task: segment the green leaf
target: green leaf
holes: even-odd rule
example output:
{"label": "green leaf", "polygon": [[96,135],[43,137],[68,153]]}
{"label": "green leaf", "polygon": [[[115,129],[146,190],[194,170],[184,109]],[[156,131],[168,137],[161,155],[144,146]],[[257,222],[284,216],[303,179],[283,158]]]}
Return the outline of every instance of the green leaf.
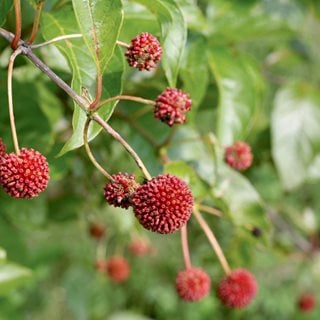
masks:
{"label": "green leaf", "polygon": [[[97,72],[95,63],[92,58],[85,45],[83,39],[70,39],[56,43],[57,48],[66,56],[71,66],[72,72],[72,87],[78,94],[82,94],[83,88],[86,88],[91,97],[95,97],[96,85],[96,80]],[[77,23],[71,6],[66,6],[54,13],[46,13],[42,15],[43,25],[42,31],[45,39],[50,39],[60,35],[74,34],[79,33]],[[124,61],[122,52],[120,48],[116,48],[110,62],[109,67],[103,77],[103,99],[120,94],[122,90],[122,75],[124,67]],[[73,127],[73,135],[65,145],[58,155],[61,155],[71,150],[79,147],[83,145],[83,130],[86,119],[85,113],[75,103],[75,106],[72,123]],[[116,103],[111,103],[100,109],[98,113],[102,118],[107,119],[111,116],[114,107]],[[101,131],[101,127],[94,124],[89,131],[89,140],[92,140]]]}
{"label": "green leaf", "polygon": [[5,23],[8,11],[10,10],[13,4],[13,0],[1,0],[0,3],[0,27]]}
{"label": "green leaf", "polygon": [[[115,53],[111,59],[109,67],[103,77],[103,83],[105,84],[103,87],[103,99],[107,99],[107,98],[121,94],[122,90],[122,75],[124,68],[124,61],[122,52],[120,48],[116,48]],[[87,117],[85,113],[77,106],[76,106],[74,111],[72,123],[73,125],[73,133],[71,137],[61,150],[59,154],[60,156],[68,151],[83,146],[83,135],[84,125],[86,121]],[[113,112],[116,102],[115,102],[104,105],[99,111],[98,114],[104,118],[107,121],[111,116]],[[99,133],[103,129],[98,125],[94,123],[89,129],[89,140],[94,139]],[[74,79],[73,86],[79,87],[80,85],[79,79]]]}
{"label": "green leaf", "polygon": [[308,176],[308,171],[316,157],[320,151],[320,96],[316,88],[311,87],[305,83],[294,83],[286,86],[277,93],[274,104],[274,109],[272,115],[272,154],[284,188],[290,190],[295,188],[302,184]]}
{"label": "green leaf", "polygon": [[184,180],[189,186],[190,187],[195,198],[202,197],[206,195],[206,187],[199,177],[195,170],[190,166],[188,165],[183,161],[174,161],[167,163],[164,167],[164,171],[165,173],[169,173],[177,176]]}
{"label": "green leaf", "polygon": [[217,187],[215,191],[215,196],[222,199],[227,206],[228,212],[234,224],[240,226],[257,227],[263,230],[269,229],[269,224],[267,221],[262,201],[259,194],[246,177],[228,167],[228,166],[222,163],[219,167],[219,179]]}
{"label": "green leaf", "polygon": [[241,54],[242,55],[233,54],[231,51],[224,48],[217,48],[211,47],[209,54],[209,66],[216,80],[219,90],[219,101],[217,123],[217,136],[221,143],[226,145],[231,144],[236,140],[245,140],[253,125],[261,100],[261,95],[263,86],[260,74],[257,66],[251,57]]}
{"label": "green leaf", "polygon": [[6,252],[1,246],[0,249],[0,264],[1,264],[6,261],[6,255],[7,257]]}
{"label": "green leaf", "polygon": [[168,0],[155,0],[151,1],[147,0],[133,0],[148,8],[156,17],[161,28],[162,36],[162,45],[163,51],[162,62],[165,74],[170,87],[175,87],[176,85],[178,74],[183,53],[186,42],[187,30],[183,15],[178,5],[174,1]]}
{"label": "green leaf", "polygon": [[207,60],[207,58],[205,54],[207,45],[205,38],[199,37],[190,43],[186,49],[186,53],[183,65],[180,72],[183,83],[183,90],[191,95],[192,103],[192,107],[191,116],[195,117],[196,110],[205,95],[209,79]]}
{"label": "green leaf", "polygon": [[[40,96],[38,89],[40,88],[47,91],[43,83],[37,83],[41,77],[36,77],[32,79],[25,79],[25,82],[13,80],[13,97],[15,118],[16,126],[20,147],[34,148],[43,153],[47,153],[51,148],[53,141],[53,135],[52,128],[48,119],[42,110]],[[0,114],[0,123],[9,123],[7,95],[4,74],[1,74],[0,79],[0,104],[3,108]],[[12,152],[12,140],[10,130],[1,130],[7,127],[0,127],[0,135],[4,140],[8,147],[8,152]],[[26,69],[30,71],[30,67]]]}
{"label": "green leaf", "polygon": [[92,57],[96,62],[96,63],[102,75],[114,51],[119,35],[123,19],[122,4],[120,0],[107,1],[103,0],[82,0],[84,1],[73,0],[72,3],[79,27],[84,38],[85,43],[90,52]]}
{"label": "green leaf", "polygon": [[32,274],[30,270],[24,267],[14,264],[9,263],[11,264],[1,264],[0,267],[0,294],[4,294],[11,290],[23,284],[28,280],[30,279]]}

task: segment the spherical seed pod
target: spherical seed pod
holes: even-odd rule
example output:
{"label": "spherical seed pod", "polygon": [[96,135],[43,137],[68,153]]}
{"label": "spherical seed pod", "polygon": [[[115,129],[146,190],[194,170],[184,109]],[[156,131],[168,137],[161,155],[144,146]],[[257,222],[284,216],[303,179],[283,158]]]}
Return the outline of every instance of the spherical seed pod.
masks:
{"label": "spherical seed pod", "polygon": [[245,269],[240,268],[233,271],[219,283],[217,291],[218,297],[223,304],[228,307],[233,308],[243,308],[250,304],[253,299],[257,293],[257,283],[255,278],[250,272]]}
{"label": "spherical seed pod", "polygon": [[17,198],[32,198],[36,197],[47,188],[48,182],[50,177],[49,174],[49,167],[45,157],[37,151],[30,149],[22,148],[19,155],[14,153],[6,154],[0,158],[0,183],[8,195]]}
{"label": "spherical seed pod", "polygon": [[175,124],[183,124],[186,120],[186,113],[191,110],[192,102],[188,94],[179,89],[173,88],[168,88],[162,92],[157,98],[155,102],[154,116],[156,118],[170,126],[170,127]]}
{"label": "spherical seed pod", "polygon": [[190,218],[193,207],[193,197],[191,191],[186,183],[176,176],[169,174],[164,174],[156,177],[144,184],[139,186],[136,190],[132,198],[133,209],[136,217],[143,227],[151,231],[166,234],[171,233],[181,228]]}
{"label": "spherical seed pod", "polygon": [[211,286],[211,281],[209,276],[204,270],[200,268],[195,268],[193,267],[179,272],[176,278],[176,289],[179,296],[182,300],[189,302],[199,301],[200,300],[207,296],[210,290]]}
{"label": "spherical seed pod", "polygon": [[140,71],[145,70],[150,70],[156,67],[157,63],[161,60],[162,52],[161,44],[156,37],[149,33],[143,32],[131,40],[131,43],[125,54],[129,65],[140,70]]}

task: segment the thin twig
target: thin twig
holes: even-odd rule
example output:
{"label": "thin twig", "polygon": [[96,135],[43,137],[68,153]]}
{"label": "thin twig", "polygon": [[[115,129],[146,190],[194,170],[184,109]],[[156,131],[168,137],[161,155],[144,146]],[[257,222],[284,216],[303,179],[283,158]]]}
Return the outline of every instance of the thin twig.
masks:
{"label": "thin twig", "polygon": [[34,20],[31,34],[28,41],[27,42],[28,44],[32,44],[34,41],[38,33],[39,26],[41,14],[45,2],[44,0],[40,0],[37,4]]}
{"label": "thin twig", "polygon": [[216,254],[223,269],[227,276],[228,275],[229,275],[231,271],[230,267],[219,244],[211,229],[203,218],[201,214],[195,206],[194,209],[194,214],[196,218],[207,237],[212,247]]}
{"label": "thin twig", "polygon": [[16,57],[21,54],[21,52],[20,48],[17,48],[11,55],[9,60],[8,69],[7,83],[8,97],[8,103],[9,113],[10,123],[12,135],[13,142],[16,154],[18,155],[20,154],[20,150],[17,135],[15,123],[13,107],[12,88],[12,77],[14,62]]}
{"label": "thin twig", "polygon": [[117,40],[116,43],[121,46],[127,48],[131,47],[130,46],[130,45],[124,42]]}
{"label": "thin twig", "polygon": [[140,97],[125,95],[119,95],[107,99],[99,103],[97,106],[94,110],[95,111],[99,110],[100,108],[108,103],[115,101],[124,100],[128,100],[150,105],[155,105],[155,103],[153,100],[145,99]]}
{"label": "thin twig", "polygon": [[88,117],[85,124],[83,133],[83,137],[85,149],[88,156],[91,161],[96,168],[108,179],[112,181],[113,179],[111,175],[97,162],[91,151],[88,141],[88,131],[91,120],[89,117]]}
{"label": "thin twig", "polygon": [[71,34],[69,35],[65,35],[56,37],[52,39],[42,43],[34,45],[31,45],[31,49],[35,49],[43,47],[56,42],[68,39],[81,38],[82,36],[82,34]]}
{"label": "thin twig", "polygon": [[222,211],[219,210],[215,208],[201,204],[198,204],[198,208],[200,211],[204,211],[204,212],[212,214],[216,216],[221,217],[223,215]]}
{"label": "thin twig", "polygon": [[135,161],[137,165],[140,169],[144,175],[147,180],[151,180],[152,178],[140,157],[138,155],[133,149],[121,136],[118,132],[117,132],[106,122],[97,114],[94,114],[91,116],[92,120],[96,121],[101,127],[115,139],[123,145],[123,146],[126,150],[132,157]]}
{"label": "thin twig", "polygon": [[184,261],[186,269],[188,269],[192,267],[190,256],[189,248],[188,246],[187,229],[187,225],[184,225],[181,229],[181,240],[183,253]]}
{"label": "thin twig", "polygon": [[19,41],[21,37],[21,23],[22,25],[21,16],[21,7],[20,0],[14,0],[15,16],[15,34],[13,39],[11,43],[11,48],[14,50],[16,50],[18,46]]}

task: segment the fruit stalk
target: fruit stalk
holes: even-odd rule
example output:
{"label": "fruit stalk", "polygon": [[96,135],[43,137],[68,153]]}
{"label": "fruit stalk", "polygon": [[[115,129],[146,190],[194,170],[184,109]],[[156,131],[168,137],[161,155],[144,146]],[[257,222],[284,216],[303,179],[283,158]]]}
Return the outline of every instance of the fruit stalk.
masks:
{"label": "fruit stalk", "polygon": [[194,210],[195,216],[200,225],[207,237],[212,247],[216,254],[223,269],[227,276],[231,273],[231,270],[229,265],[218,242],[212,231],[204,219],[199,211],[195,205]]}

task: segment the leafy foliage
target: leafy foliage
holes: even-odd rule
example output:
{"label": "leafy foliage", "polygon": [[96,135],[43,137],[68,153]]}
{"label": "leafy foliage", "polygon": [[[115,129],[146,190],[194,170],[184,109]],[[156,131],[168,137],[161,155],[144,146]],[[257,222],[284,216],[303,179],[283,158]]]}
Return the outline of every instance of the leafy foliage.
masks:
{"label": "leafy foliage", "polygon": [[[120,133],[139,155],[153,176],[167,172],[186,180],[193,192],[196,204],[221,245],[232,268],[245,267],[257,276],[260,292],[253,304],[245,310],[237,311],[222,308],[214,293],[218,280],[223,276],[221,267],[194,218],[187,225],[192,264],[206,269],[214,283],[211,295],[202,301],[187,305],[178,300],[174,286],[176,273],[184,268],[179,233],[166,236],[150,233],[140,227],[131,212],[108,206],[103,199],[103,187],[107,180],[90,162],[83,149],[83,130],[87,117],[83,110],[24,58],[16,58],[13,80],[13,94],[15,117],[20,145],[38,149],[48,157],[52,177],[48,190],[33,201],[11,199],[0,189],[0,301],[1,319],[167,319],[304,319],[320,319],[319,307],[305,316],[297,308],[296,302],[301,292],[313,291],[319,300],[320,200],[319,188],[320,148],[319,43],[316,39],[320,29],[320,8],[317,1],[154,0],[114,1],[98,0],[72,1],[46,0],[36,44],[70,34],[77,35],[33,50],[59,76],[90,103],[96,96],[98,74],[102,74],[103,81],[102,100],[122,94],[153,100],[168,86],[180,88],[191,95],[193,102],[187,123],[171,128],[156,120],[150,108],[133,101],[112,101],[100,108],[98,114]],[[110,173],[126,172],[135,173],[139,182],[143,183],[142,175],[121,145],[110,136],[102,133],[101,127],[94,123],[89,130],[90,147],[98,162]],[[137,34],[144,31],[152,33],[159,38],[163,49],[163,58],[160,66],[150,73],[129,69],[119,42],[129,42]],[[8,112],[6,74],[11,47],[0,35],[0,121],[0,137],[6,142],[8,153],[13,151]],[[128,282],[117,286],[95,269],[96,258],[122,253],[128,258],[132,271]],[[250,144],[254,154],[253,167],[240,173],[227,166],[224,160],[224,147],[242,139]],[[15,22],[12,1],[1,0],[0,5],[0,27],[15,32]],[[31,29],[36,1],[22,1],[23,38],[27,39]],[[152,254],[139,258],[130,253],[129,244],[136,236],[150,240]],[[98,242],[90,236],[88,229],[91,222],[97,222],[106,227],[106,237]],[[210,207],[215,216],[203,212],[204,207]]]}

